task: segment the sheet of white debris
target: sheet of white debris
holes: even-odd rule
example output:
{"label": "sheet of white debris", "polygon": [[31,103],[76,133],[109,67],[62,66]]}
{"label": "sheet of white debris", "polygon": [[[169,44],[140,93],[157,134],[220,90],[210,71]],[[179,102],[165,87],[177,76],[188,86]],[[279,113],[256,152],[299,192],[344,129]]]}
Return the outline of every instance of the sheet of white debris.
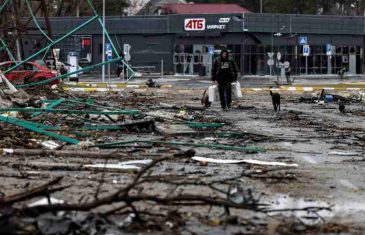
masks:
{"label": "sheet of white debris", "polygon": [[209,163],[226,164],[238,164],[242,163],[260,165],[278,166],[293,167],[298,167],[298,164],[292,164],[280,162],[272,162],[262,161],[251,159],[243,159],[239,160],[231,159],[218,159],[202,157],[192,157],[192,159],[201,162]]}

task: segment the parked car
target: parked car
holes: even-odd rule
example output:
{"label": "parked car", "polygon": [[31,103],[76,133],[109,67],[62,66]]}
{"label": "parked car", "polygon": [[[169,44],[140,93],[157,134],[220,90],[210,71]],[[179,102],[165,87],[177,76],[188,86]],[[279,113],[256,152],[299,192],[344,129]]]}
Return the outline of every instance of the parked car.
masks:
{"label": "parked car", "polygon": [[[32,62],[26,62],[20,66],[16,69],[4,75],[10,81],[15,84],[21,84],[41,81],[44,80],[53,78],[57,76],[58,75],[57,71],[49,69],[36,63]],[[1,62],[0,64],[0,68],[3,72],[14,66],[16,62],[10,61],[6,61],[8,62]],[[55,80],[50,83],[50,85],[58,84],[60,80]]]}

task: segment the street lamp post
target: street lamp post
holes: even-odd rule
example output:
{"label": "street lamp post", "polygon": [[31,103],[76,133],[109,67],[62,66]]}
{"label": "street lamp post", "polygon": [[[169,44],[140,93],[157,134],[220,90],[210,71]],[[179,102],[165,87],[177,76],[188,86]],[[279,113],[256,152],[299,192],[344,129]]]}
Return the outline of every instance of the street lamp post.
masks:
{"label": "street lamp post", "polygon": [[260,12],[262,15],[263,11],[263,2],[262,1],[264,0],[260,0]]}
{"label": "street lamp post", "polygon": [[105,64],[104,66],[105,58],[105,31],[104,33],[105,25],[105,0],[103,0],[103,24],[104,26],[102,36],[102,48],[103,46],[102,53],[102,64],[103,62],[102,69],[102,82],[105,82]]}

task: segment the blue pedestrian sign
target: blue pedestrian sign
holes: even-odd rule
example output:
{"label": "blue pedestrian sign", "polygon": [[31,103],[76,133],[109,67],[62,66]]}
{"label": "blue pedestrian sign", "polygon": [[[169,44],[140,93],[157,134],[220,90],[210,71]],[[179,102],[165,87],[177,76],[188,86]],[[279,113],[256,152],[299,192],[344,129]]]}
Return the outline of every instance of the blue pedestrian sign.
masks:
{"label": "blue pedestrian sign", "polygon": [[308,44],[307,41],[308,43],[307,36],[300,36],[299,39],[299,44],[302,45],[307,45]]}
{"label": "blue pedestrian sign", "polygon": [[107,57],[107,61],[111,61],[113,59],[112,56],[112,48],[110,43],[106,43],[105,46],[105,52]]}
{"label": "blue pedestrian sign", "polygon": [[209,47],[208,49],[208,53],[211,55],[215,54],[214,53],[214,47]]}
{"label": "blue pedestrian sign", "polygon": [[326,54],[329,56],[333,55],[332,54],[332,45],[331,44],[327,44],[326,47]]}
{"label": "blue pedestrian sign", "polygon": [[304,45],[303,48],[303,56],[309,56],[310,52],[310,48],[309,45]]}

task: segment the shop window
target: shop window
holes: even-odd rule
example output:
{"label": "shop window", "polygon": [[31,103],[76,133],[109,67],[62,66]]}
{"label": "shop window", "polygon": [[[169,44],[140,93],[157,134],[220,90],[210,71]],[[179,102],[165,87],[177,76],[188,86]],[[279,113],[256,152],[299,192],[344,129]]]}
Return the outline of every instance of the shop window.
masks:
{"label": "shop window", "polygon": [[251,45],[251,54],[256,54],[257,52],[257,46],[255,45]]}
{"label": "shop window", "polygon": [[349,54],[349,47],[348,46],[344,46],[343,49],[343,54]]}
{"label": "shop window", "polygon": [[249,54],[250,52],[250,45],[244,45],[244,52],[245,54]]}
{"label": "shop window", "polygon": [[361,53],[361,47],[358,47],[357,45],[356,50],[356,54],[360,55]]}
{"label": "shop window", "polygon": [[349,49],[350,54],[356,54],[356,47],[350,47],[350,51]]}
{"label": "shop window", "polygon": [[337,54],[342,54],[342,47],[338,46],[337,45],[335,49],[336,53]]}
{"label": "shop window", "polygon": [[264,54],[265,53],[265,49],[264,46],[260,46],[262,45],[258,46],[258,53],[260,54]]}

